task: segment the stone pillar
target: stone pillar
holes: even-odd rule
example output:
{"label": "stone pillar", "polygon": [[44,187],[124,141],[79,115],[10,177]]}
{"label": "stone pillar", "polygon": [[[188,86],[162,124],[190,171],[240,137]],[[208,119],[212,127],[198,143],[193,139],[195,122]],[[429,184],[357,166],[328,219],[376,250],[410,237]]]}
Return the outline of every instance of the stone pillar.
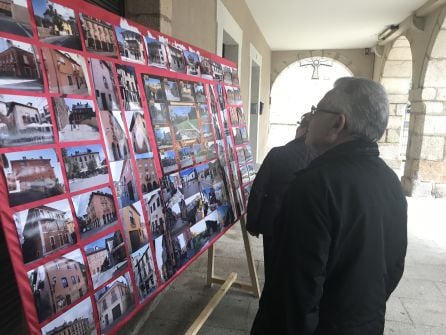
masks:
{"label": "stone pillar", "polygon": [[[446,197],[446,115],[445,111],[446,99],[446,79],[437,72],[435,77],[444,82],[443,88],[437,88],[431,87],[411,90],[410,95],[410,100],[412,101],[407,158],[402,184],[406,194],[414,196],[421,196]],[[445,67],[446,71],[446,61],[443,60]],[[429,76],[429,69],[426,75]]]}
{"label": "stone pillar", "polygon": [[141,24],[147,27],[158,31],[168,35],[172,35],[172,5],[173,0],[125,0],[125,14],[126,18]]}

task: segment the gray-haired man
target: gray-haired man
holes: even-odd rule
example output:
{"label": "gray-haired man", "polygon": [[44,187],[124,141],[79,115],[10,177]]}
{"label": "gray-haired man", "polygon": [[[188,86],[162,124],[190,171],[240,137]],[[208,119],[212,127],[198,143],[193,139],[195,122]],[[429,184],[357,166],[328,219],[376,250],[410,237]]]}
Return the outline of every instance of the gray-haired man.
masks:
{"label": "gray-haired man", "polygon": [[407,205],[397,176],[379,157],[377,141],[385,131],[388,120],[388,98],[382,86],[370,80],[359,78],[340,78],[312,111],[313,115],[305,142],[320,154],[306,169],[299,172],[290,187],[285,198],[280,219],[274,230],[273,261],[272,268],[267,277],[258,312],[251,333],[258,334],[381,335],[384,329],[386,301],[397,285],[403,273],[407,242]]}

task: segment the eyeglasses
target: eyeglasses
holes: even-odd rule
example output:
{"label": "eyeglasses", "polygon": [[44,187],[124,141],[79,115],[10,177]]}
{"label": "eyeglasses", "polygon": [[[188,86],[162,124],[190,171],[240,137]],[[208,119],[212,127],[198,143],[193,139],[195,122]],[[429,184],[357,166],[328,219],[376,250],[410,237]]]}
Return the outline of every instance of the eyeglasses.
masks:
{"label": "eyeglasses", "polygon": [[338,115],[343,113],[341,113],[332,111],[323,109],[316,107],[313,105],[311,108],[310,115],[313,116],[317,113],[315,112],[323,112],[331,114],[333,114]]}

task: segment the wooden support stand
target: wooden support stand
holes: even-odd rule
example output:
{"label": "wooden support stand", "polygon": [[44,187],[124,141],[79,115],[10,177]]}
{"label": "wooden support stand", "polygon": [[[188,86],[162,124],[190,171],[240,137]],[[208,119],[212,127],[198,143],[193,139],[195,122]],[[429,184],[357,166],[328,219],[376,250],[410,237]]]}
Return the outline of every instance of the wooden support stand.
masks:
{"label": "wooden support stand", "polygon": [[237,273],[233,272],[226,278],[220,277],[214,275],[214,245],[211,245],[208,250],[208,260],[207,283],[209,287],[213,284],[220,284],[222,285],[218,291],[210,301],[187,331],[186,335],[196,335],[210,315],[227,292],[232,287],[248,292],[254,295],[255,297],[260,298],[260,289],[256,270],[254,260],[252,254],[248,233],[246,227],[245,217],[243,215],[240,219],[241,228],[248,265],[249,272],[251,280],[251,283],[242,282],[236,281],[237,277]]}

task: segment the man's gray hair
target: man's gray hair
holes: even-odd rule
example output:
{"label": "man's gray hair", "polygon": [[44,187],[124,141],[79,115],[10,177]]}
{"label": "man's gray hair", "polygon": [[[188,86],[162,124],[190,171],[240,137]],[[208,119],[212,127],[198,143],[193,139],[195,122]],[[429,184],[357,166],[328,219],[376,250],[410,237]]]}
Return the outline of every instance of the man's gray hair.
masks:
{"label": "man's gray hair", "polygon": [[369,139],[374,142],[378,141],[383,135],[388,123],[389,111],[389,105],[387,93],[382,85],[374,81],[364,78],[345,77],[337,79],[334,85],[333,93],[327,101],[324,101],[324,108],[344,114],[346,119],[347,130],[350,134]]}

